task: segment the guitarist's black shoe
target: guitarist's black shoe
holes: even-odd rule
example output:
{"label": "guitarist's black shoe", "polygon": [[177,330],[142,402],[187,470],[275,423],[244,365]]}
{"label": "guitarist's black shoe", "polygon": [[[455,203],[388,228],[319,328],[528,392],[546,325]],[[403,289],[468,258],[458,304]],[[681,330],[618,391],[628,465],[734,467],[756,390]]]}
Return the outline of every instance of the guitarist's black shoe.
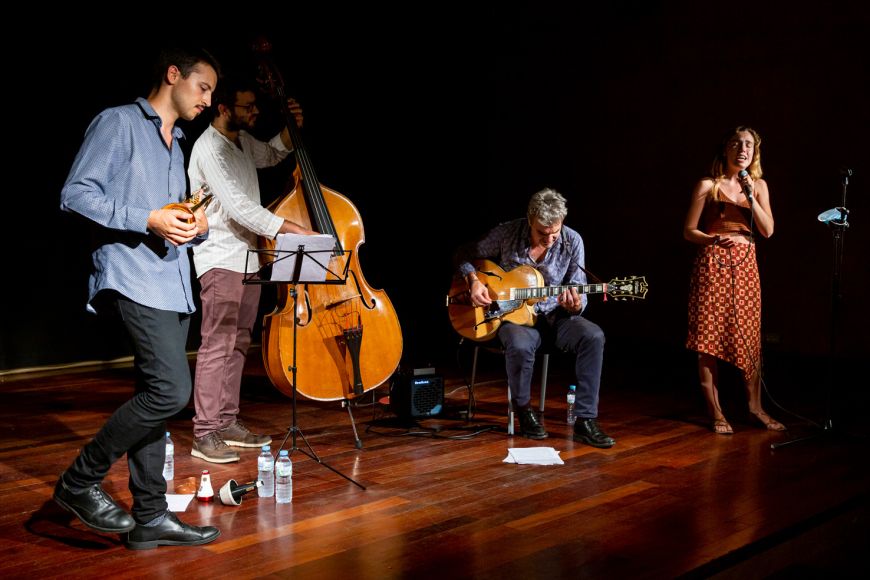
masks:
{"label": "guitarist's black shoe", "polygon": [[531,439],[544,439],[548,437],[548,434],[540,422],[535,412],[528,405],[524,407],[518,407],[517,413],[519,417],[521,434],[525,437]]}
{"label": "guitarist's black shoe", "polygon": [[606,435],[600,428],[595,418],[582,419],[578,417],[575,423],[574,428],[573,439],[591,446],[599,448],[611,448],[615,443],[615,439]]}

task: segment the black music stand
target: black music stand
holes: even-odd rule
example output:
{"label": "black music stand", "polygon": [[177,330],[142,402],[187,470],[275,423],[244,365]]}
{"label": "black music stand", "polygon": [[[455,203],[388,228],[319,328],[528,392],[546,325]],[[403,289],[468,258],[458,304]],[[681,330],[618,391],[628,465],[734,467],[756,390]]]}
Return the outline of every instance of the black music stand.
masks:
{"label": "black music stand", "polygon": [[[327,260],[336,253],[334,249],[324,250],[306,251],[303,243],[295,251],[274,250],[248,250],[248,258],[252,254],[264,254],[277,257],[249,276],[246,262],[246,272],[242,283],[276,283],[291,284],[289,292],[293,300],[293,345],[292,364],[288,369],[292,374],[293,389],[291,398],[292,402],[292,421],[278,451],[282,450],[292,433],[292,445],[289,450],[289,456],[297,451],[309,457],[328,469],[364,490],[367,488],[322,460],[316,453],[297,424],[297,339],[298,316],[296,315],[297,299],[297,285],[301,283],[310,285],[319,284],[345,284],[350,260],[346,260],[344,271],[339,275],[332,271],[317,259],[316,255],[325,253]],[[271,271],[278,262],[296,257],[290,280],[264,280],[259,276],[268,271],[271,279]],[[331,275],[331,279],[313,280],[300,280],[303,262],[316,264],[325,273]],[[297,434],[303,441],[307,449],[297,446]],[[356,429],[354,425],[354,432],[356,437]],[[344,252],[349,254],[351,249]]]}
{"label": "black music stand", "polygon": [[836,360],[837,350],[836,345],[837,337],[839,333],[842,315],[842,299],[841,278],[842,271],[844,238],[846,230],[849,226],[848,219],[849,211],[846,207],[847,188],[852,169],[841,169],[842,183],[842,205],[821,213],[817,219],[830,227],[833,238],[833,255],[831,297],[831,321],[829,341],[829,361],[828,376],[825,395],[825,418],[819,431],[806,436],[778,443],[771,444],[771,450],[825,435],[831,435],[834,431],[834,425],[832,415],[832,391],[837,381],[835,375],[838,371]]}

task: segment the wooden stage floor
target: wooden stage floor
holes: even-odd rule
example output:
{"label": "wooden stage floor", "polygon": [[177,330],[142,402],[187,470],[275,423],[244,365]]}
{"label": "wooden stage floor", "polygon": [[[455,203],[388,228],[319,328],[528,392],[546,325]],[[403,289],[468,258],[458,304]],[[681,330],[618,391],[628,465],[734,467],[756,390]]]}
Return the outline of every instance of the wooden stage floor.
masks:
{"label": "wooden stage floor", "polygon": [[[771,451],[771,444],[816,431],[768,405],[769,411],[792,427],[787,434],[769,433],[749,422],[739,394],[725,405],[737,433],[730,437],[711,434],[689,372],[611,363],[605,371],[600,424],[618,441],[614,449],[600,450],[572,441],[564,421],[567,368],[553,363],[545,416],[550,438],[539,442],[506,435],[505,383],[499,370],[490,365],[476,389],[476,413],[470,422],[458,415],[467,404],[467,391],[456,369],[438,369],[445,380],[446,413],[407,426],[379,404],[354,410],[364,448],[356,450],[347,412],[338,404],[298,399],[298,426],[319,458],[366,487],[364,491],[301,453],[294,453],[294,498],[289,506],[248,495],[238,507],[193,502],[180,517],[189,523],[215,525],[223,532],[215,543],[199,547],[128,551],[116,536],[94,533],[52,503],[51,494],[58,475],[131,390],[131,371],[123,369],[0,382],[4,402],[0,411],[1,577],[166,578],[536,578],[867,577],[869,473],[865,394],[843,406],[845,430]],[[276,449],[292,420],[290,399],[274,389],[256,367],[244,380],[241,417],[254,429],[273,434]],[[209,468],[215,490],[231,478],[240,482],[255,479],[257,450],[241,450],[241,463],[215,465],[190,457],[192,408],[168,422],[176,447],[176,483]],[[787,402],[819,418],[817,380],[789,361],[779,366],[781,381],[771,387]],[[508,447],[555,447],[565,463],[562,467],[504,464]],[[125,508],[131,506],[124,461],[112,468],[104,486]],[[803,389],[786,387],[787,381],[804,382]]]}

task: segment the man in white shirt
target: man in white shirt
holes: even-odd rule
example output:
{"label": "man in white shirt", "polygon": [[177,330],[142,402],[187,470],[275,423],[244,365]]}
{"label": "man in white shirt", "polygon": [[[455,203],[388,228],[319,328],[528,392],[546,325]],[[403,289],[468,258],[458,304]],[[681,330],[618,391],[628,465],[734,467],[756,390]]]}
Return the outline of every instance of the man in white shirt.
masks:
{"label": "man in white shirt", "polygon": [[[196,142],[192,150],[188,171],[192,190],[207,184],[216,197],[206,213],[210,226],[209,239],[194,249],[194,263],[201,286],[202,317],[201,344],[197,357],[194,390],[195,403],[193,456],[215,463],[239,461],[239,454],[229,446],[258,448],[271,442],[271,437],[253,433],[238,419],[241,378],[260,299],[260,285],[243,283],[248,249],[256,249],[258,236],[273,238],[280,233],[315,234],[310,230],[275,215],[261,206],[257,169],[275,165],[285,158],[292,149],[292,143],[286,127],[267,143],[256,139],[246,131],[253,127],[259,113],[254,89],[233,79],[222,79],[220,89],[213,97],[214,120]],[[288,105],[301,125],[301,109],[291,100]]]}

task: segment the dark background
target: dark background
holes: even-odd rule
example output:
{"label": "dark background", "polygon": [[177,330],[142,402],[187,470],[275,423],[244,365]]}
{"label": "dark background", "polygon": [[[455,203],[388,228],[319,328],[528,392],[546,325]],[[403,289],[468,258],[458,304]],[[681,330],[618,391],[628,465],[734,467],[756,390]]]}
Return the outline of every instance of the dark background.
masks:
{"label": "dark background", "polygon": [[[276,13],[241,4],[223,15],[175,14],[171,31],[156,28],[167,14],[141,13],[135,23],[112,14],[59,14],[50,28],[36,15],[19,23],[30,42],[3,45],[7,75],[7,199],[11,200],[3,235],[5,282],[0,370],[108,359],[129,354],[120,334],[85,312],[88,264],[87,233],[78,220],[59,211],[59,193],[88,123],[101,110],[145,95],[150,63],[161,45],[181,38],[207,46],[225,63],[245,59],[253,36],[268,35],[289,89],[305,108],[304,137],[320,181],[350,198],[359,209],[367,232],[361,267],[371,286],[387,290],[403,326],[405,365],[450,364],[457,343],[444,309],[455,247],[501,221],[522,216],[531,193],[552,186],[569,198],[568,224],[584,236],[588,267],[603,279],[644,274],[651,285],[647,300],[633,304],[591,298],[588,316],[603,326],[609,340],[608,356],[630,361],[634,352],[678,353],[675,364],[683,365],[688,276],[694,247],[682,239],[682,225],[692,187],[707,172],[722,134],[741,123],[761,132],[764,172],[770,188],[777,233],[758,242],[764,301],[765,352],[823,358],[827,352],[831,319],[832,234],[815,216],[841,203],[841,166],[854,169],[847,204],[852,211],[843,264],[844,321],[837,335],[839,353],[853,360],[866,360],[870,350],[867,334],[868,232],[868,38],[870,9],[858,1],[800,9],[790,2],[730,13],[720,4],[610,2],[606,7],[543,8],[532,4],[478,9],[441,4],[421,5],[408,12],[371,7],[307,9]],[[280,197],[290,164],[261,174],[264,202]],[[191,146],[206,122],[184,124]],[[265,111],[261,128],[270,137],[278,127]],[[198,326],[191,327],[190,350],[198,346]]]}

